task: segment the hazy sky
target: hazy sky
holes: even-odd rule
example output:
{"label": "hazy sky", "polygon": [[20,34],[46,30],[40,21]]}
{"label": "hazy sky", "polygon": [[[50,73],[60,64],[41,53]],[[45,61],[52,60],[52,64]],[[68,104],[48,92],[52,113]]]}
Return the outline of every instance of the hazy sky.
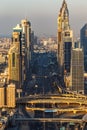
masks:
{"label": "hazy sky", "polygon": [[[0,35],[3,34],[5,35],[13,33],[12,32],[12,28],[18,23],[20,23],[21,19],[23,19],[27,17],[28,20],[30,20],[32,26],[32,30],[34,30],[35,34],[38,36],[47,36],[52,35],[56,36],[57,32],[57,17],[63,0],[2,0],[0,4]],[[71,27],[76,35],[79,35],[80,28],[87,22],[87,0],[66,0],[69,9],[70,19],[70,23]]]}

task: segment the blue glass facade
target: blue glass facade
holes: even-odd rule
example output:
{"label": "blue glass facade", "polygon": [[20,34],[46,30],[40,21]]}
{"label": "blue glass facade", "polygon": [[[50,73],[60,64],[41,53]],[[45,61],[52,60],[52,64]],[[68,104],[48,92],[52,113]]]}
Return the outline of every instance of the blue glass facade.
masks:
{"label": "blue glass facade", "polygon": [[64,69],[66,72],[70,72],[71,58],[71,54],[72,42],[65,42],[64,45]]}

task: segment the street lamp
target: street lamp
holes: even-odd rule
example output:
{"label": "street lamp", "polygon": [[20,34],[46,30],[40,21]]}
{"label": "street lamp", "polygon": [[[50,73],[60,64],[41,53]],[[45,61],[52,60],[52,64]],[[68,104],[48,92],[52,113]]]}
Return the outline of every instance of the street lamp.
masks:
{"label": "street lamp", "polygon": [[35,96],[37,94],[37,90],[38,86],[36,83],[35,88],[35,92],[36,90]]}

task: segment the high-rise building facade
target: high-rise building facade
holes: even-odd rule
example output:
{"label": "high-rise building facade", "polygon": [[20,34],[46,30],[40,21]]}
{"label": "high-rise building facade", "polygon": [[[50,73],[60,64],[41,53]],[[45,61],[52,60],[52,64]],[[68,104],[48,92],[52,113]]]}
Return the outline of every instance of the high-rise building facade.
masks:
{"label": "high-rise building facade", "polygon": [[23,38],[25,38],[23,34],[22,33],[22,28],[20,24],[17,24],[17,26],[13,28],[13,32],[18,32],[20,35],[20,44],[19,42],[20,46],[20,49],[19,47],[20,51],[20,67],[21,71],[20,69],[21,73],[21,84],[22,86],[25,80],[25,76],[26,78],[25,74],[26,76],[25,71],[25,67],[26,69],[25,64],[26,61],[25,58],[26,60],[25,55],[25,39]]}
{"label": "high-rise building facade", "polygon": [[29,66],[31,58],[31,26],[30,22],[25,19],[21,21],[21,24],[19,24],[14,28],[13,29],[12,43],[11,47],[9,51],[9,58],[8,62],[9,60],[8,66],[9,64],[9,81],[10,83],[14,83],[15,84],[17,89],[19,89],[23,87],[24,82],[27,78],[29,73],[28,74],[29,70]]}
{"label": "high-rise building facade", "polygon": [[0,87],[0,108],[5,108],[3,107],[11,108],[15,108],[16,104],[16,89],[15,84],[8,84],[10,85],[3,87],[5,86]]}
{"label": "high-rise building facade", "polygon": [[70,69],[71,61],[70,63],[71,59],[71,52],[73,40],[73,33],[71,29],[70,30],[69,19],[69,12],[67,6],[66,1],[64,0],[62,5],[62,9],[61,7],[58,17],[58,40],[57,38],[58,44],[58,57],[59,69],[59,73],[63,76],[64,73],[67,72],[65,73],[70,73]]}
{"label": "high-rise building facade", "polygon": [[15,91],[16,87],[15,89],[15,84],[11,84],[7,86],[6,91],[6,96],[7,94],[6,98],[7,96],[6,100],[7,98],[6,104],[7,102],[7,107],[14,108],[16,105],[16,95]]}
{"label": "high-rise building facade", "polygon": [[77,93],[84,93],[84,57],[83,50],[80,48],[74,48],[76,49],[72,49],[72,53],[71,64],[71,87],[72,85],[71,89]]}
{"label": "high-rise building facade", "polygon": [[72,39],[73,35],[71,30],[66,30],[68,31],[64,31],[64,37],[63,38],[64,42],[63,40],[64,44],[64,47],[63,45],[64,53],[63,51],[64,57],[63,55],[64,59],[64,68],[63,66],[64,73],[70,73],[71,60],[71,56],[72,44]]}
{"label": "high-rise building facade", "polygon": [[84,68],[87,73],[87,24],[85,24],[80,31],[80,34],[81,46],[83,48],[84,52]]}
{"label": "high-rise building facade", "polygon": [[5,91],[4,93],[5,89],[4,87],[0,87],[0,108],[4,107],[5,103]]}
{"label": "high-rise building facade", "polygon": [[14,83],[16,86],[16,88],[21,88],[21,81],[22,83],[21,78],[21,60],[20,49],[21,37],[19,32],[13,32],[12,43],[12,45],[8,53],[9,58],[8,58],[9,72],[9,81],[10,83]]}
{"label": "high-rise building facade", "polygon": [[29,68],[29,63],[31,59],[31,50],[30,52],[31,44],[31,23],[26,19],[25,19],[21,21],[22,33],[24,35],[25,39],[25,46],[26,52],[25,50],[26,54],[26,61],[27,59],[26,66],[27,69],[26,74],[28,72]]}

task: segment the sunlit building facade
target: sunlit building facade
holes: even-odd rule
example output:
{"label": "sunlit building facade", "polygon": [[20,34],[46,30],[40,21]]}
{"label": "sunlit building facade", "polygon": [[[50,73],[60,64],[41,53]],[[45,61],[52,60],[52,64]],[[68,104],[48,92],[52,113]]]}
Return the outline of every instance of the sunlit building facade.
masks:
{"label": "sunlit building facade", "polygon": [[23,34],[22,33],[22,28],[20,24],[17,24],[17,26],[13,28],[13,32],[18,32],[20,35],[20,49],[19,47],[20,51],[20,65],[21,71],[20,69],[21,73],[21,84],[22,86],[25,80],[26,75],[25,72],[26,67],[25,64],[26,60],[25,49],[25,38]]}
{"label": "sunlit building facade", "polygon": [[9,72],[9,83],[14,83],[15,84],[17,89],[20,88],[21,88],[21,81],[22,83],[21,78],[21,60],[20,49],[21,37],[19,32],[13,32],[12,41],[12,45],[8,53],[9,58],[8,58]]}
{"label": "sunlit building facade", "polygon": [[5,103],[5,88],[4,87],[0,87],[0,108],[4,107]]}
{"label": "sunlit building facade", "polygon": [[84,58],[83,49],[79,48],[74,48],[76,49],[72,49],[72,53],[71,64],[71,82],[72,86],[71,90],[72,90],[77,93],[84,93]]}
{"label": "sunlit building facade", "polygon": [[71,29],[70,30],[69,19],[69,12],[68,10],[66,1],[64,0],[58,16],[58,40],[57,38],[58,46],[58,58],[59,68],[59,72],[62,76],[66,73],[70,73],[71,57],[71,52],[73,40],[73,33]]}
{"label": "sunlit building facade", "polygon": [[11,47],[8,54],[9,56],[8,60],[9,70],[9,83],[13,83],[15,84],[17,89],[18,89],[22,88],[25,81],[26,80],[29,73],[28,73],[30,68],[29,67],[30,62],[31,58],[31,23],[26,19],[25,19],[21,21],[21,24],[17,24],[17,26],[13,28],[12,43]]}
{"label": "sunlit building facade", "polygon": [[6,104],[7,102],[7,107],[10,108],[15,108],[16,104],[16,96],[15,89],[16,91],[15,84],[11,84],[7,86],[6,89],[6,98],[7,96],[6,100],[7,98]]}
{"label": "sunlit building facade", "polygon": [[25,42],[25,46],[26,52],[25,50],[26,55],[25,53],[26,57],[26,61],[27,59],[26,65],[26,69],[27,67],[26,72],[27,73],[29,69],[29,65],[31,58],[31,23],[26,19],[25,19],[21,21],[22,33],[24,36]]}

